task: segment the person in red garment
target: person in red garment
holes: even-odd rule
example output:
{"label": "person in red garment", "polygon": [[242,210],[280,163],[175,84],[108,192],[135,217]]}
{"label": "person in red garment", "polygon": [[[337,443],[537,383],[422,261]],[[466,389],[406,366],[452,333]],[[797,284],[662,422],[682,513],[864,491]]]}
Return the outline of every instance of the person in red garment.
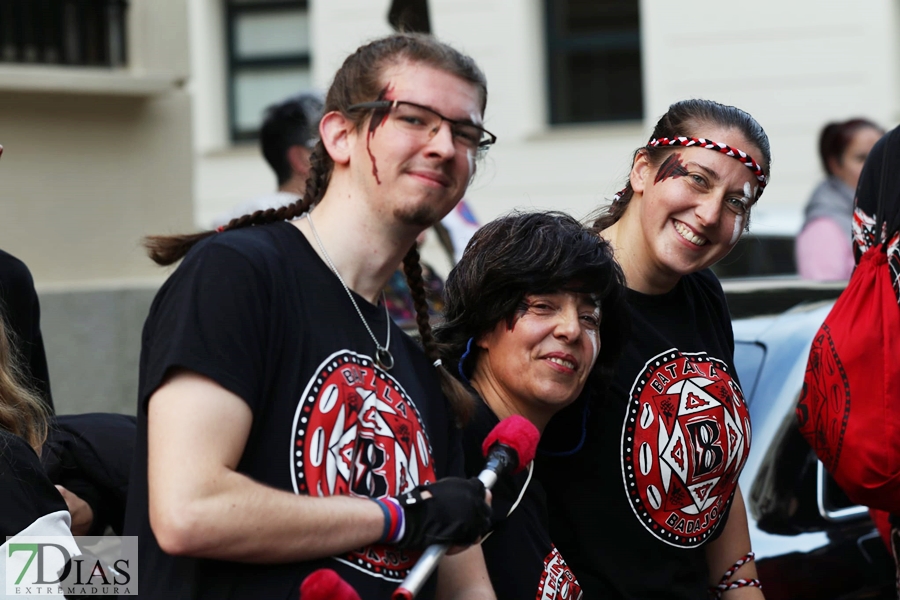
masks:
{"label": "person in red garment", "polygon": [[[882,244],[895,297],[900,307],[900,179],[896,175],[900,162],[900,131],[896,128],[882,137],[873,147],[863,168],[854,202],[852,241],[854,264],[858,265],[865,254]],[[871,510],[874,520],[893,555],[897,568],[897,580],[898,598],[900,598],[900,514],[890,514],[884,511]],[[882,210],[880,228],[878,224],[878,208],[880,204]],[[895,372],[897,368],[895,363],[887,367]],[[900,336],[900,332],[894,332],[895,336]]]}

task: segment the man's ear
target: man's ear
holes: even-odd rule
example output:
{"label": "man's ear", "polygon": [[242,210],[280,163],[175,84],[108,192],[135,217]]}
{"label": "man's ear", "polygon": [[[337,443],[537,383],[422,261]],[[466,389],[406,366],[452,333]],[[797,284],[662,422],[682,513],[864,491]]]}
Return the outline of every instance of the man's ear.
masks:
{"label": "man's ear", "polygon": [[339,111],[331,111],[323,116],[320,122],[319,128],[321,139],[327,152],[335,164],[349,164],[351,152],[351,138],[355,132],[355,124]]}
{"label": "man's ear", "polygon": [[648,154],[644,151],[639,151],[634,161],[630,175],[630,181],[632,189],[636,193],[643,193],[653,169],[652,165],[650,164]]}
{"label": "man's ear", "polygon": [[841,166],[841,161],[839,157],[833,157],[827,157],[826,162],[828,167],[829,175],[833,175]]}

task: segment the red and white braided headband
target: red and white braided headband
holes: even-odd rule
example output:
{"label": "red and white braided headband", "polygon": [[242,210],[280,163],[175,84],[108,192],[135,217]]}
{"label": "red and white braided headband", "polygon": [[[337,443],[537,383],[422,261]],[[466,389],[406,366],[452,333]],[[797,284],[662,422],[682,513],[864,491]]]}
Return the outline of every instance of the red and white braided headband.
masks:
{"label": "red and white braided headband", "polygon": [[675,138],[665,138],[653,139],[648,142],[647,147],[666,146],[680,146],[685,147],[698,146],[717,151],[738,160],[753,172],[759,183],[759,191],[757,197],[767,185],[767,178],[761,166],[750,156],[746,153],[740,150],[721,143],[716,142],[703,138],[697,138],[680,136]]}
{"label": "red and white braided headband", "polygon": [[[740,150],[724,144],[701,138],[680,136],[673,138],[654,138],[647,143],[646,147],[674,146],[687,147],[696,146],[717,151],[738,160],[753,172],[759,184],[756,199],[760,197],[767,184],[768,179],[760,165],[748,154]],[[614,202],[620,199],[625,190],[621,190],[614,198]]]}

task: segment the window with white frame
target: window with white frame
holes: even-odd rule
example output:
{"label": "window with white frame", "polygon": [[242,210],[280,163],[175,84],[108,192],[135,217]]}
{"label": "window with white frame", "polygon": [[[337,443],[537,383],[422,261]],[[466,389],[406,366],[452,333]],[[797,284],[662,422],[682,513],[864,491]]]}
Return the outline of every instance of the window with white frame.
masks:
{"label": "window with white frame", "polygon": [[642,119],[643,114],[643,100],[640,45],[639,0],[544,0],[545,4],[550,124],[559,124]]}
{"label": "window with white frame", "polygon": [[267,106],[312,88],[310,61],[310,38],[308,4],[307,0],[227,0],[226,17],[227,24],[230,133],[233,141],[253,139],[257,136],[264,110]]}

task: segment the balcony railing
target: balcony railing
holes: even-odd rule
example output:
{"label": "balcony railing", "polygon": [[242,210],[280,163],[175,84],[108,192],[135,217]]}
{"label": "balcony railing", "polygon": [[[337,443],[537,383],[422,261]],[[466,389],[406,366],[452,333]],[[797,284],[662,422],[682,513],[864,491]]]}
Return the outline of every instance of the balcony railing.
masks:
{"label": "balcony railing", "polygon": [[0,0],[0,63],[39,64],[73,66],[118,67],[126,64],[125,22],[128,0]]}

